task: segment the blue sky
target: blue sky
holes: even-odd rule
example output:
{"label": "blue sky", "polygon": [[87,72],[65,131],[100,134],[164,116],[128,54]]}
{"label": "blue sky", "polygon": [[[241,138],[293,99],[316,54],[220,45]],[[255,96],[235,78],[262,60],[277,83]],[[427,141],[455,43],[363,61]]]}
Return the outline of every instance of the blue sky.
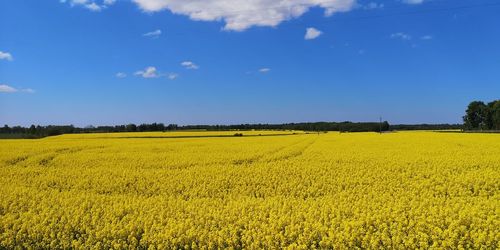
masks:
{"label": "blue sky", "polygon": [[459,123],[467,104],[473,100],[491,101],[500,97],[500,3],[490,0],[388,0],[384,1],[324,0],[273,1],[269,0],[238,0],[232,1],[202,0],[94,0],[10,0],[0,2],[0,123],[12,125],[48,124],[101,125],[152,122],[196,124],[276,123],[310,121],[377,121],[379,116],[391,123]]}

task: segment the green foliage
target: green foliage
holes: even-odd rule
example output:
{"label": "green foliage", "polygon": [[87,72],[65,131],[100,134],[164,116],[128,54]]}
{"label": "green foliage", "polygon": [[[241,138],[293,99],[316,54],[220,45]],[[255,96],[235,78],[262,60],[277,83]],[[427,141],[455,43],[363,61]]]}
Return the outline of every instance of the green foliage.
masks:
{"label": "green foliage", "polygon": [[490,125],[489,128],[492,129],[496,130],[500,130],[500,100],[495,100],[497,101],[490,102],[488,105],[489,113],[488,111],[489,125]]}
{"label": "green foliage", "polygon": [[467,108],[465,116],[463,117],[464,125],[467,130],[496,130],[500,129],[500,100],[496,100],[486,104],[481,101],[474,101],[469,104]]}
{"label": "green foliage", "polygon": [[453,130],[462,129],[464,125],[460,124],[415,124],[411,125],[405,124],[395,124],[397,125],[392,125],[390,126],[391,130],[401,131],[406,130]]}

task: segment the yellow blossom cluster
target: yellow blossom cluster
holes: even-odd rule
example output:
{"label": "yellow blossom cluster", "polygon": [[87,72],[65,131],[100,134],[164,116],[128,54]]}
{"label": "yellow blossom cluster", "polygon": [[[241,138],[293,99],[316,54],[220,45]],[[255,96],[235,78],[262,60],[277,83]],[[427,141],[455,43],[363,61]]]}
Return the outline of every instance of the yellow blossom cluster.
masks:
{"label": "yellow blossom cluster", "polygon": [[0,248],[66,249],[71,248],[96,249],[216,249],[223,248],[242,249],[333,249],[377,248],[500,249],[500,135],[426,132],[372,133],[331,133],[322,134],[295,132],[254,131],[242,132],[243,136],[231,136],[233,132],[199,132],[89,134],[65,135],[35,140],[0,140]]}

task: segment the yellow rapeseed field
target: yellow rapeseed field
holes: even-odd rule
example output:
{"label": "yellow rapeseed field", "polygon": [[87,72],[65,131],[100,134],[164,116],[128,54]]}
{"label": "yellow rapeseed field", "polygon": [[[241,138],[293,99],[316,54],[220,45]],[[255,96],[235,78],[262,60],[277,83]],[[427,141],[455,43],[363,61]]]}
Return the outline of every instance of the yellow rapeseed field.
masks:
{"label": "yellow rapeseed field", "polygon": [[65,135],[35,140],[0,140],[0,248],[45,248],[58,249],[77,248],[114,249],[231,248],[265,249],[288,248],[292,249],[415,248],[456,249],[495,249],[500,247],[500,135],[425,132],[373,133],[345,133],[309,134],[298,132],[249,131],[241,137],[230,136],[235,132],[197,132],[90,134]]}

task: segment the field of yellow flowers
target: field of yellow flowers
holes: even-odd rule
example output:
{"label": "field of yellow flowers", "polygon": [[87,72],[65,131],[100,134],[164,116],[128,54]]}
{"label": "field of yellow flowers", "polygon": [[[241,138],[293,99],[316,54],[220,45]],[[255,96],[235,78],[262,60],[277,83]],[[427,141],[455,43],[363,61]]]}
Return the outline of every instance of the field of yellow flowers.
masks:
{"label": "field of yellow flowers", "polygon": [[500,135],[425,132],[316,134],[263,131],[249,131],[238,137],[232,136],[233,132],[198,132],[91,134],[65,135],[35,140],[0,140],[0,248],[107,249],[235,248],[265,249],[274,248],[307,249],[337,248],[342,249],[365,248],[449,248],[496,249],[500,247]]}

